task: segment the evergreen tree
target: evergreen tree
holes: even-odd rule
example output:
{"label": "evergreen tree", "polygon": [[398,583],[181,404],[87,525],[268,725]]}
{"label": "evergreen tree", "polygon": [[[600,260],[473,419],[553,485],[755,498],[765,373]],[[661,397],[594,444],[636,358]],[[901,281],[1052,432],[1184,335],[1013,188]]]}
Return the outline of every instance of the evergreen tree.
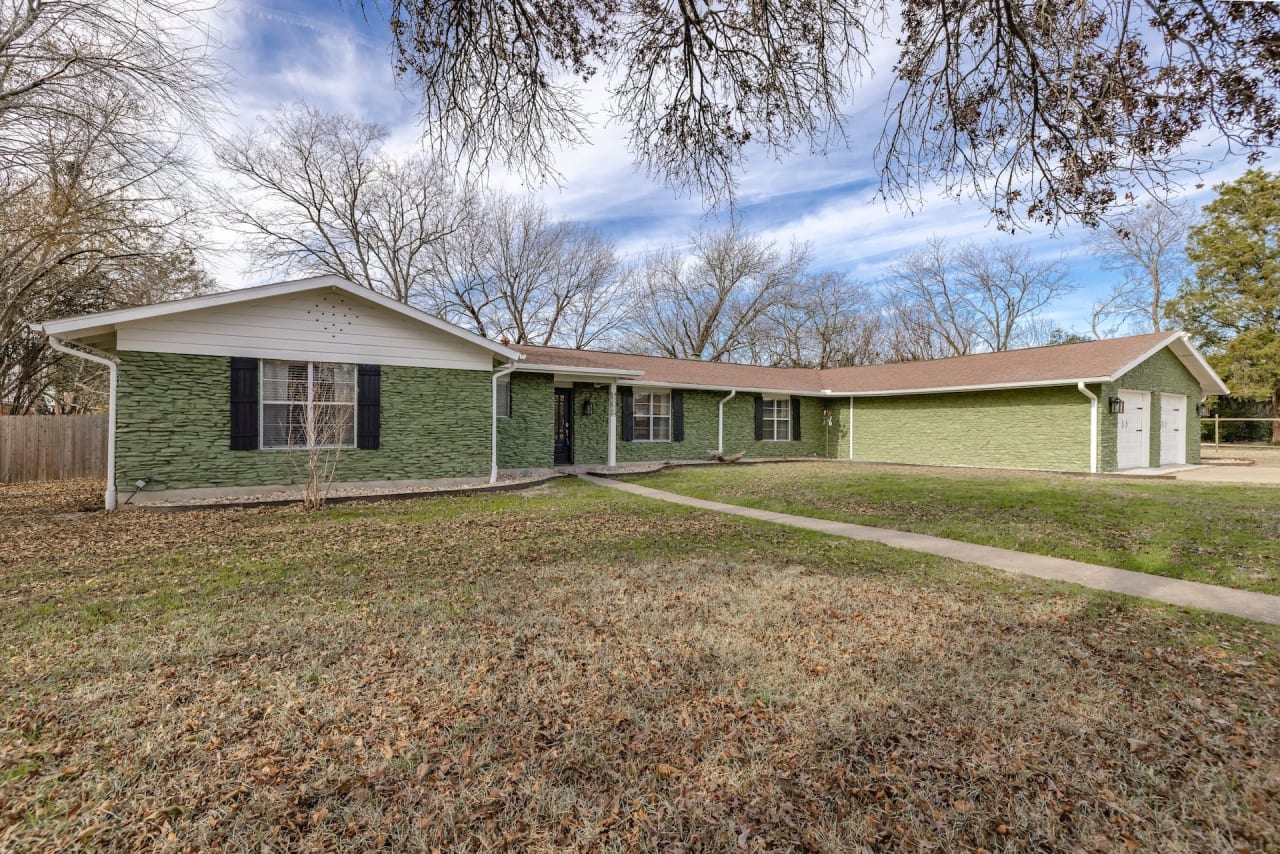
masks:
{"label": "evergreen tree", "polygon": [[[1216,187],[1219,196],[1204,207],[1204,221],[1190,231],[1187,254],[1195,269],[1194,278],[1185,280],[1176,298],[1168,306],[1168,314],[1199,341],[1236,396],[1269,399],[1272,418],[1280,418],[1280,176],[1255,167],[1236,180]],[[1280,444],[1280,421],[1272,426],[1272,444]]]}

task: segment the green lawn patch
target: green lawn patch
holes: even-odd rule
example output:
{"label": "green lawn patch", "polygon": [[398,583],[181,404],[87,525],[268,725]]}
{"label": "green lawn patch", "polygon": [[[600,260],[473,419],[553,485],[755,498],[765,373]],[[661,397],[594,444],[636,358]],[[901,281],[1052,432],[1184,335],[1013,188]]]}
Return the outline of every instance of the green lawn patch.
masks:
{"label": "green lawn patch", "polygon": [[791,463],[734,467],[693,467],[667,470],[642,480],[646,485],[696,497],[775,511],[908,531],[1249,590],[1280,594],[1280,488],[1145,481],[1030,473],[953,470],[819,463]]}

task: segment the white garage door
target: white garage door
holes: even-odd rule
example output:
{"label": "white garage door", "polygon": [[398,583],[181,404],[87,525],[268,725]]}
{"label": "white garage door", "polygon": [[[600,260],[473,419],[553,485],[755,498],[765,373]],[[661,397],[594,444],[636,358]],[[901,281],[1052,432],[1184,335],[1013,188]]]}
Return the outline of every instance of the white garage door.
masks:
{"label": "white garage door", "polygon": [[1161,394],[1160,399],[1160,465],[1181,465],[1186,463],[1186,445],[1185,432],[1187,421],[1187,395]]}
{"label": "white garage door", "polygon": [[1121,470],[1135,468],[1144,468],[1150,466],[1149,435],[1150,419],[1149,392],[1121,390],[1117,393],[1123,403],[1123,412],[1118,415],[1117,456],[1117,468]]}

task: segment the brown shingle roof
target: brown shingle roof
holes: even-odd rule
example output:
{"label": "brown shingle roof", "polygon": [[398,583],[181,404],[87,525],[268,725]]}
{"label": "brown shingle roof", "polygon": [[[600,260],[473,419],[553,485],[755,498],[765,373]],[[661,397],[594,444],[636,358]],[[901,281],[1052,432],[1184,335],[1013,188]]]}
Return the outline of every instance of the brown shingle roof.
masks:
{"label": "brown shingle roof", "polygon": [[[629,381],[662,385],[706,386],[711,388],[810,393],[829,391],[843,395],[905,393],[973,387],[1020,387],[1074,383],[1083,379],[1113,378],[1163,344],[1192,352],[1179,333],[1163,332],[1104,340],[1049,346],[924,361],[832,369],[779,368],[517,344],[511,347],[526,356],[520,366],[530,368],[590,369],[600,371],[641,371],[643,376]],[[1198,373],[1207,391],[1217,378]]]}

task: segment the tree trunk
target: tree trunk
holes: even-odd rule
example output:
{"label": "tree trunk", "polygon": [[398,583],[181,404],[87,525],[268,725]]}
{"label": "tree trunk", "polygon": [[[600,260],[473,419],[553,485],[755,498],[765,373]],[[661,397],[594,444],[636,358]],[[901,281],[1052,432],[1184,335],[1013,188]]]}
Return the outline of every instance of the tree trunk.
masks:
{"label": "tree trunk", "polygon": [[1271,402],[1272,431],[1271,438],[1271,444],[1276,445],[1280,445],[1280,386],[1278,386],[1272,391]]}

